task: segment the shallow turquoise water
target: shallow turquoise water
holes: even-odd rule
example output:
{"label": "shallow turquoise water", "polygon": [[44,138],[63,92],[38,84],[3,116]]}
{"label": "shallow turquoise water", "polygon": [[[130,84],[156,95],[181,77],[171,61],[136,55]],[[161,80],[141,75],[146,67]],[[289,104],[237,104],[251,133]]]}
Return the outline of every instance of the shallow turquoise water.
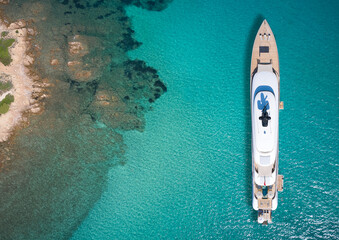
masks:
{"label": "shallow turquoise water", "polygon": [[[337,12],[339,5],[336,1],[298,1],[283,1],[276,3],[247,1],[235,2],[202,0],[198,1],[176,0],[163,12],[150,12],[135,8],[127,9],[132,18],[137,40],[144,42],[140,48],[130,53],[132,57],[144,59],[150,65],[156,68],[168,87],[168,92],[154,104],[154,111],[147,114],[145,132],[129,132],[123,135],[128,146],[126,155],[127,165],[114,168],[110,171],[108,187],[87,218],[75,233],[72,239],[259,239],[280,239],[284,238],[311,239],[323,238],[339,239],[338,184],[338,80],[339,75],[337,46],[339,18]],[[251,49],[255,33],[265,17],[268,21],[276,37],[279,51],[281,72],[281,98],[285,103],[285,108],[280,115],[280,173],[285,176],[285,190],[279,196],[279,207],[273,214],[273,225],[261,226],[256,223],[256,214],[251,207],[250,113],[249,104],[249,69]]]}

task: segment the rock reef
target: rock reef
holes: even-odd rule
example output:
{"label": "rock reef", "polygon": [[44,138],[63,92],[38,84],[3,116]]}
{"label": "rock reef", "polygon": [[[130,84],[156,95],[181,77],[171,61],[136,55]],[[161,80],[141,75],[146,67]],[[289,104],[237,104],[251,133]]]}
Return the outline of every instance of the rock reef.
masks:
{"label": "rock reef", "polygon": [[[128,3],[148,9],[159,10],[167,6],[166,1],[136,1],[106,0],[43,0],[17,0],[0,6],[6,14],[8,20],[5,24],[14,23],[10,30],[25,35],[26,57],[20,59],[23,71],[28,78],[26,107],[29,110],[19,117],[23,120],[19,130],[6,142],[0,143],[0,216],[0,235],[2,239],[68,239],[87,215],[93,205],[100,197],[105,185],[108,170],[113,166],[125,164],[124,154],[126,147],[123,141],[123,130],[143,130],[145,126],[145,113],[152,108],[152,103],[168,89],[159,77],[156,70],[140,60],[129,60],[127,52],[142,44],[133,38],[132,26],[124,8]],[[18,88],[13,81],[13,88]]]}

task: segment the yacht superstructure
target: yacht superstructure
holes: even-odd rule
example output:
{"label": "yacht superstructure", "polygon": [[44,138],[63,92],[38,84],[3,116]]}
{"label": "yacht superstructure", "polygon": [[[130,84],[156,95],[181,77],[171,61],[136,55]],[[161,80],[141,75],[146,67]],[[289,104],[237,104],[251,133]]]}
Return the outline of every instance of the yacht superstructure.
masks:
{"label": "yacht superstructure", "polygon": [[274,35],[268,23],[264,20],[259,29],[255,39],[252,52],[251,67],[251,107],[252,129],[252,169],[253,199],[252,203],[254,209],[258,211],[258,223],[271,223],[272,219],[271,215],[272,211],[276,209],[278,204],[278,191],[282,191],[283,187],[283,176],[278,174],[279,146],[279,109],[283,109],[283,102],[280,102],[280,73],[277,47]]}

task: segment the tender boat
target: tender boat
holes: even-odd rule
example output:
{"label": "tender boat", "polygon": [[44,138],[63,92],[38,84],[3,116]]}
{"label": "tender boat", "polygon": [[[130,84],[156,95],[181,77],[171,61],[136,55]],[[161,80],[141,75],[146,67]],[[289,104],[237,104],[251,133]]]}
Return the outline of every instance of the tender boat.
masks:
{"label": "tender boat", "polygon": [[252,52],[251,67],[251,107],[252,129],[252,181],[253,187],[252,195],[253,199],[252,203],[254,209],[258,211],[258,223],[272,223],[272,211],[276,209],[278,204],[278,191],[282,191],[283,187],[283,176],[278,174],[279,148],[279,109],[283,109],[283,102],[280,102],[280,72],[277,45],[272,30],[265,19],[259,29],[255,39]]}

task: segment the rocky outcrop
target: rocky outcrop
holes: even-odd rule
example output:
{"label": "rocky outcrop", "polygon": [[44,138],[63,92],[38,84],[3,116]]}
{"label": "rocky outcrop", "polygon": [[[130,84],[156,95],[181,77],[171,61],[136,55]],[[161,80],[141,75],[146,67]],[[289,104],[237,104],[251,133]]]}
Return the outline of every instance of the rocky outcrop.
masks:
{"label": "rocky outcrop", "polygon": [[12,87],[9,91],[4,93],[0,98],[11,95],[11,101],[10,106],[7,100],[7,105],[3,104],[2,107],[0,117],[0,142],[7,141],[15,129],[18,129],[25,119],[23,115],[29,112],[32,113],[40,113],[43,108],[43,104],[42,100],[49,96],[45,88],[35,86],[34,83],[40,83],[40,77],[31,69],[35,61],[34,54],[32,51],[30,37],[36,34],[36,31],[29,27],[27,22],[22,19],[17,21],[9,24],[5,19],[0,25],[0,31],[7,33],[4,37],[5,40],[12,40],[13,43],[9,50],[11,61],[7,63],[2,61],[0,64],[0,70],[3,76],[5,75],[9,77]]}
{"label": "rocky outcrop", "polygon": [[0,0],[0,4],[8,4],[10,1],[11,0]]}

